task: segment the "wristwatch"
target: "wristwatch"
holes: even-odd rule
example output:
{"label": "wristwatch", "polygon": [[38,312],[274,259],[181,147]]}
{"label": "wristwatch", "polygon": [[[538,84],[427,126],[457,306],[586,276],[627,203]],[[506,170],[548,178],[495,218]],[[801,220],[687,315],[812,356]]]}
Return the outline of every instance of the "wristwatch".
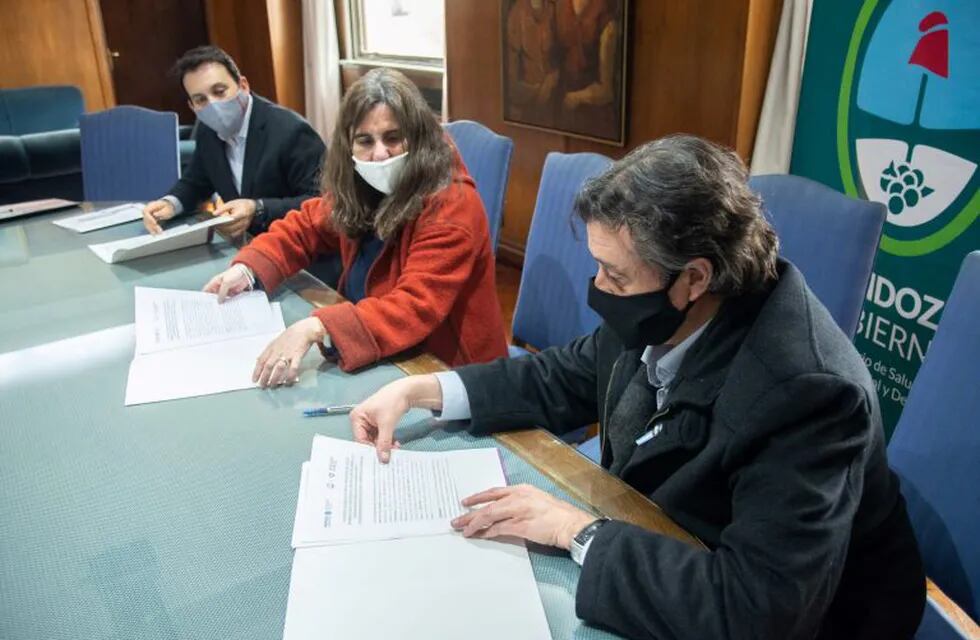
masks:
{"label": "wristwatch", "polygon": [[266,205],[262,199],[255,199],[255,211],[253,219],[256,222],[264,229],[266,224]]}
{"label": "wristwatch", "polygon": [[586,552],[592,540],[600,528],[610,521],[609,518],[602,517],[592,522],[581,530],[573,539],[571,543],[570,552],[572,559],[581,566],[584,562]]}

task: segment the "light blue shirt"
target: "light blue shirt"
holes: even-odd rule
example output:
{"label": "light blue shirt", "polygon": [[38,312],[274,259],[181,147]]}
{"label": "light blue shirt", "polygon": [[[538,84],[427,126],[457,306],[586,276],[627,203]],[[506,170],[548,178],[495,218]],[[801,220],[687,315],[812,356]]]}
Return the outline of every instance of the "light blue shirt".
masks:
{"label": "light blue shirt", "polygon": [[[676,346],[665,345],[647,346],[641,356],[641,361],[646,365],[650,384],[657,388],[657,409],[662,407],[672,382],[688,350],[704,332],[711,320],[709,320]],[[467,393],[459,374],[453,371],[434,373],[442,389],[443,408],[441,412],[433,412],[438,421],[468,420],[472,417]]]}
{"label": "light blue shirt", "polygon": [[[246,146],[246,142],[253,102],[253,98],[249,92],[248,97],[248,103],[242,124],[237,134],[229,140],[222,139],[225,143],[225,153],[236,189],[241,194],[241,187]],[[172,204],[176,216],[184,211],[183,205],[178,198],[171,195],[166,195],[162,199]]]}

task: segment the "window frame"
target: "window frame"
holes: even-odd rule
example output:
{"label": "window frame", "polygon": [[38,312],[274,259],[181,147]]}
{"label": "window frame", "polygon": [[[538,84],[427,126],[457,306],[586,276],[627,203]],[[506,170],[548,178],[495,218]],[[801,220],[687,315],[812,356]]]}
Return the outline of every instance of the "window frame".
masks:
{"label": "window frame", "polygon": [[365,51],[363,47],[366,40],[366,26],[362,13],[362,3],[367,0],[343,0],[345,12],[345,57],[341,61],[341,65],[358,65],[385,66],[398,69],[422,72],[443,74],[445,70],[445,56],[438,58],[430,58],[414,56],[403,56],[392,54],[378,54]]}

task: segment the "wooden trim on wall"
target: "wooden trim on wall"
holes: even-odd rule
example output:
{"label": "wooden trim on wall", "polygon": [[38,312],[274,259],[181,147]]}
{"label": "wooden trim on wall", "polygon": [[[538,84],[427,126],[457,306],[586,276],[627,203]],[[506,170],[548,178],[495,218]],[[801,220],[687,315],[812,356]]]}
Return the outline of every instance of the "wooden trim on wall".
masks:
{"label": "wooden trim on wall", "polygon": [[266,0],[270,41],[270,48],[276,92],[278,103],[305,116],[305,75],[302,9],[301,4],[293,0]]}
{"label": "wooden trim on wall", "polygon": [[778,29],[783,0],[751,0],[749,7],[745,40],[745,50],[742,67],[742,78],[735,138],[735,149],[746,162],[750,163],[764,96],[767,84],[770,65]]}
{"label": "wooden trim on wall", "polygon": [[109,58],[109,52],[102,17],[101,8],[98,0],[85,0],[85,7],[90,35],[94,50],[103,107],[107,109],[116,106],[116,101]]}
{"label": "wooden trim on wall", "polygon": [[523,265],[525,254],[525,250],[524,246],[511,241],[508,239],[501,237],[499,241],[496,256],[497,262],[521,269]]}

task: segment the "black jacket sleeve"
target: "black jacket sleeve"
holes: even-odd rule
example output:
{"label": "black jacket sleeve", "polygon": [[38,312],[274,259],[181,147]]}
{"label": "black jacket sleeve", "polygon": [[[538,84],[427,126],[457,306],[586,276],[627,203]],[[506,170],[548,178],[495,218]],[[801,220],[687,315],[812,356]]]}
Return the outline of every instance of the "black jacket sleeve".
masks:
{"label": "black jacket sleeve", "polygon": [[589,549],[577,588],[576,613],[584,620],[632,638],[813,638],[837,588],[846,558],[852,521],[863,491],[863,457],[870,435],[870,403],[862,389],[829,374],[807,374],[775,385],[757,401],[745,421],[765,428],[751,430],[763,436],[739,441],[736,425],[718,425],[734,431],[725,462],[732,498],[731,522],[722,532],[719,546],[713,550],[699,549],[625,523],[613,522],[600,529]]}
{"label": "black jacket sleeve", "polygon": [[207,144],[202,137],[205,133],[203,126],[198,126],[195,138],[195,149],[188,167],[186,171],[171,189],[168,194],[177,198],[181,202],[185,213],[195,211],[200,204],[215,192],[215,188],[205,169],[202,147]]}
{"label": "black jacket sleeve", "polygon": [[501,358],[491,363],[467,366],[457,370],[466,388],[472,416],[470,430],[477,434],[486,434],[498,431],[539,426],[559,434],[596,421],[597,412],[596,383],[597,333],[579,338],[562,348],[551,348],[533,355],[517,358]]}
{"label": "black jacket sleeve", "polygon": [[287,179],[288,192],[298,195],[284,198],[261,197],[267,210],[260,220],[257,216],[248,229],[253,235],[266,231],[274,220],[283,219],[291,210],[298,210],[303,201],[320,195],[321,191],[319,182],[321,165],[325,148],[323,139],[304,121],[301,126],[297,127],[283,148],[286,152],[282,154],[283,172]]}

